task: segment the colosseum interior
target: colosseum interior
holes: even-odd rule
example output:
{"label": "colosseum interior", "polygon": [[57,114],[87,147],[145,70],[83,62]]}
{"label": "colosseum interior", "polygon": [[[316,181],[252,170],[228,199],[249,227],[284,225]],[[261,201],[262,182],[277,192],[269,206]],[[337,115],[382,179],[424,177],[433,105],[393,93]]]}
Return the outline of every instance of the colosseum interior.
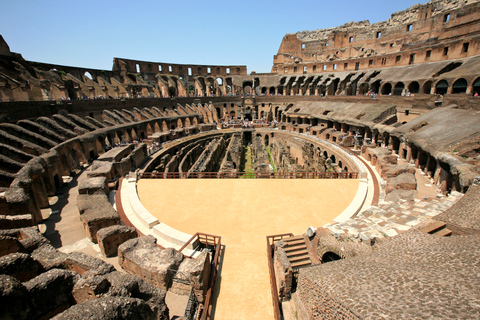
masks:
{"label": "colosseum interior", "polygon": [[113,70],[100,70],[27,61],[0,37],[0,319],[391,319],[480,319],[480,55],[480,0],[432,0],[392,14],[389,20],[372,24],[364,20],[326,29],[286,34],[273,58],[271,73],[248,73],[246,66],[189,65],[113,58]]}

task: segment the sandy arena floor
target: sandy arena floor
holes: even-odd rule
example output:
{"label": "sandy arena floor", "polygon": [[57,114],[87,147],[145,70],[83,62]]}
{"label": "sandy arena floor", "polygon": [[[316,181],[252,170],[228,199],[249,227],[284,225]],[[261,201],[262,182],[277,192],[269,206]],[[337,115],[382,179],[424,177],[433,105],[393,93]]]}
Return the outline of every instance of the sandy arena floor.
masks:
{"label": "sandy arena floor", "polygon": [[304,234],[309,226],[319,227],[331,221],[345,209],[355,196],[359,184],[359,180],[334,180],[292,179],[288,180],[250,179],[142,179],[137,183],[138,194],[145,208],[162,222],[176,229],[191,234],[201,232],[221,236],[224,248],[216,290],[217,296],[214,302],[214,311],[215,319],[223,320],[246,319],[273,319],[273,311],[268,272],[266,249],[266,236],[283,233]]}

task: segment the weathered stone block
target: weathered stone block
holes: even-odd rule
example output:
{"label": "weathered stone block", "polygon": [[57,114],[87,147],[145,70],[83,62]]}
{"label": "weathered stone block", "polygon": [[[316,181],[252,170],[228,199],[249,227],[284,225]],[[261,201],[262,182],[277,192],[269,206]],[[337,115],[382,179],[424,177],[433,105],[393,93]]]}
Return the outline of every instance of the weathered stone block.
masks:
{"label": "weathered stone block", "polygon": [[101,229],[97,232],[97,241],[99,245],[101,251],[105,256],[109,257],[117,255],[118,246],[126,241],[136,237],[137,233],[136,228],[117,225],[112,226]]}
{"label": "weathered stone block", "polygon": [[63,268],[65,261],[68,255],[57,250],[49,244],[46,244],[34,250],[31,254],[31,257],[42,265],[43,269],[47,271],[54,268]]}
{"label": "weathered stone block", "polygon": [[110,286],[109,281],[105,277],[101,276],[96,276],[89,278],[83,278],[76,282],[73,288],[72,294],[75,301],[78,304],[88,300],[98,298],[100,294],[107,292]]}
{"label": "weathered stone block", "polygon": [[274,264],[275,276],[277,284],[278,294],[282,301],[286,301],[290,300],[291,296],[291,292],[293,284],[293,270],[285,252],[283,245],[283,241],[278,241],[275,245]]}
{"label": "weathered stone block", "polygon": [[105,194],[96,194],[92,195],[82,194],[77,197],[77,206],[80,213],[80,217],[87,235],[93,242],[97,243],[97,231],[103,228],[109,227],[120,223],[120,217],[110,204]]}
{"label": "weathered stone block", "polygon": [[19,241],[16,237],[4,236],[0,236],[0,257],[8,254],[17,252],[22,251],[23,247]]}
{"label": "weathered stone block", "polygon": [[90,319],[113,320],[121,319],[164,320],[168,320],[170,318],[156,315],[144,301],[139,299],[122,297],[102,297],[102,298],[86,301],[80,304],[75,305],[53,318],[55,320],[77,320]]}
{"label": "weathered stone block", "polygon": [[31,311],[27,289],[23,286],[21,282],[11,276],[5,275],[0,275],[0,319],[10,319],[23,320],[29,319],[29,315]]}
{"label": "weathered stone block", "polygon": [[188,295],[192,287],[193,289],[198,301],[203,303],[208,286],[208,282],[211,270],[210,257],[209,253],[204,251],[196,259],[184,259],[180,265],[173,279],[171,291],[177,294],[184,295]]}
{"label": "weathered stone block", "polygon": [[42,270],[42,266],[29,255],[24,253],[12,253],[2,257],[0,257],[0,274],[10,275],[23,282],[31,279],[37,276]]}
{"label": "weathered stone block", "polygon": [[79,194],[90,194],[101,193],[108,194],[109,190],[108,189],[107,178],[105,177],[94,177],[92,178],[87,178],[80,181],[78,186],[78,190]]}
{"label": "weathered stone block", "polygon": [[162,315],[168,318],[168,309],[165,303],[166,291],[156,287],[144,281],[137,276],[132,275],[117,271],[115,272],[109,273],[104,276],[109,281],[111,285],[108,292],[104,295],[113,296],[121,296],[139,298],[147,302],[152,310],[154,310],[161,319]]}
{"label": "weathered stone block", "polygon": [[107,263],[102,260],[83,253],[77,252],[73,252],[68,254],[65,263],[67,268],[80,274],[85,276],[90,275],[102,275],[111,272],[116,271],[113,265]]}
{"label": "weathered stone block", "polygon": [[394,190],[416,190],[417,186],[417,181],[414,174],[409,173],[403,173],[395,177],[388,179],[386,184],[385,193],[387,194],[393,191]]}
{"label": "weathered stone block", "polygon": [[138,276],[157,287],[166,290],[171,286],[171,282],[175,271],[183,260],[183,255],[179,252],[172,248],[162,249],[156,245],[156,239],[150,236],[143,237],[132,239],[119,246],[118,251],[119,264],[128,272]]}
{"label": "weathered stone block", "polygon": [[32,318],[49,318],[70,307],[72,303],[72,298],[71,294],[75,281],[75,273],[68,270],[53,269],[44,273],[25,283],[24,284],[30,296],[30,303],[32,307]]}

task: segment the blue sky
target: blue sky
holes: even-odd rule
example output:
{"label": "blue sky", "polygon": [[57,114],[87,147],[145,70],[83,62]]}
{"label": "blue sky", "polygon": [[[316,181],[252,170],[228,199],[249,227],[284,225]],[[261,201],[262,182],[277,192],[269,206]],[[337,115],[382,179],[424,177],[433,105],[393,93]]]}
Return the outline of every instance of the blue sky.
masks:
{"label": "blue sky", "polygon": [[201,1],[89,0],[0,0],[0,33],[9,45],[11,51],[21,53],[26,60],[66,65],[111,70],[114,57],[166,63],[223,65],[246,65],[249,72],[270,72],[275,55],[285,34],[306,30],[313,30],[338,26],[351,21],[370,20],[370,23],[387,20],[393,12],[404,10],[419,2],[407,0],[397,1],[386,0],[288,1],[284,0],[270,1],[228,1],[206,0]]}

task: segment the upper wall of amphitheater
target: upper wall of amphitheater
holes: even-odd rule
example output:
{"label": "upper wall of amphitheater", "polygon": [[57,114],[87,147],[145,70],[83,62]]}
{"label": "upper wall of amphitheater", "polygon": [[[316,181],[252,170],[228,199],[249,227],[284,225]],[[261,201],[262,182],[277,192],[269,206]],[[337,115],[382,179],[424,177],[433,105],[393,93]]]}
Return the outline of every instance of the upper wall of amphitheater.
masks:
{"label": "upper wall of amphitheater", "polygon": [[160,73],[176,75],[201,76],[231,76],[236,75],[241,76],[247,74],[247,67],[242,65],[230,66],[206,65],[177,64],[161,62],[151,62],[118,58],[114,58],[113,71],[123,71],[133,73]]}
{"label": "upper wall of amphitheater", "polygon": [[388,20],[372,24],[368,21],[350,22],[338,27],[286,34],[282,40],[278,53],[274,57],[274,64],[272,68],[272,73],[287,74],[317,73],[322,72],[363,70],[382,67],[402,66],[427,62],[441,61],[468,57],[480,54],[480,31],[478,27],[480,20],[480,1],[451,0],[445,1],[433,0],[423,5],[418,4],[399,12],[393,13]]}

